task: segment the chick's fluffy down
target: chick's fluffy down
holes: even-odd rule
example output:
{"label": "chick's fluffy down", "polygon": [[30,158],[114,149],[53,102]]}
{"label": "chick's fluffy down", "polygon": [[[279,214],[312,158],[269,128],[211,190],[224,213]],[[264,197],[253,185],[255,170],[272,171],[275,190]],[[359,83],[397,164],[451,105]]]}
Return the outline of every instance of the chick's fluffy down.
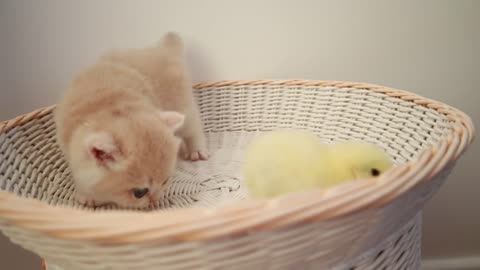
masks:
{"label": "chick's fluffy down", "polygon": [[306,131],[290,130],[281,130],[267,133],[256,138],[247,150],[245,162],[245,183],[251,196],[255,198],[268,198],[291,192],[297,192],[315,188],[329,188],[350,181],[376,177],[390,168],[393,164],[389,156],[378,145],[361,142],[347,142],[331,144],[323,144],[315,134]]}
{"label": "chick's fluffy down", "polygon": [[251,195],[258,198],[265,198],[274,196],[278,194],[305,190],[317,186],[318,179],[317,179],[319,167],[322,157],[320,153],[326,150],[326,146],[320,143],[319,139],[313,134],[302,131],[294,131],[286,130],[263,134],[255,139],[247,150],[245,164],[245,181]]}

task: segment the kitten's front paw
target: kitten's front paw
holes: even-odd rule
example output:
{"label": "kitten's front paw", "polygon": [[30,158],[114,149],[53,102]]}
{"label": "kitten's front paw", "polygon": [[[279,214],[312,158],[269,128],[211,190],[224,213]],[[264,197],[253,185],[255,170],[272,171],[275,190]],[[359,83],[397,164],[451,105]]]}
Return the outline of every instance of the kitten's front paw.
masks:
{"label": "kitten's front paw", "polygon": [[195,151],[189,152],[188,151],[184,157],[184,159],[192,161],[205,160],[206,160],[209,158],[209,154],[207,150],[197,150]]}
{"label": "kitten's front paw", "polygon": [[185,138],[181,147],[181,151],[183,159],[193,161],[203,160],[207,160],[209,158],[209,154],[207,150],[206,144],[204,136],[200,133],[200,135]]}

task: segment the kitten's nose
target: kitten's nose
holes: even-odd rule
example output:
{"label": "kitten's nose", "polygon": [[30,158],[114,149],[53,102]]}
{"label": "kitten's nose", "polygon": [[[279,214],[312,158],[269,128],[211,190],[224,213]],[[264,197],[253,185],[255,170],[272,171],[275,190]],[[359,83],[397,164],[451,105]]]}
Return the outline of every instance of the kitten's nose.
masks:
{"label": "kitten's nose", "polygon": [[157,201],[154,197],[150,196],[149,199],[149,203],[152,207],[153,206],[155,205]]}

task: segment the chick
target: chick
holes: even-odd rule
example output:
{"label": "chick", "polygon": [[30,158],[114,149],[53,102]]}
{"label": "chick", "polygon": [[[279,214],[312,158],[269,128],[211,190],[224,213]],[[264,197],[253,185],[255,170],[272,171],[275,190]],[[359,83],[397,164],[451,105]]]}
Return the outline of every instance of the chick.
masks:
{"label": "chick", "polygon": [[348,142],[333,144],[322,143],[317,136],[310,132],[294,130],[280,130],[267,133],[255,139],[246,151],[245,165],[244,169],[246,186],[252,197],[257,198],[269,198],[291,192],[295,192],[318,188],[329,188],[342,183],[355,180],[375,177],[392,167],[393,163],[389,156],[379,147],[373,144],[357,142]]}

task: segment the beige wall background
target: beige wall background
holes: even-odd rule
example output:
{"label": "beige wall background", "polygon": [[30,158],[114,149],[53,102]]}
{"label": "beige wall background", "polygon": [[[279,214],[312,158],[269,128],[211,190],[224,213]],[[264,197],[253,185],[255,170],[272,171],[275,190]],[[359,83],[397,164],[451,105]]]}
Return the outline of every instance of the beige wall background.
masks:
{"label": "beige wall background", "polygon": [[[413,91],[419,94],[448,103],[467,112],[480,128],[480,1],[414,0],[315,1],[253,0],[229,1],[215,0],[193,1],[134,1],[104,0],[70,1],[62,0],[26,1],[0,0],[0,121],[56,102],[57,97],[74,73],[91,62],[105,50],[112,47],[140,47],[155,42],[165,31],[176,30],[183,35],[187,43],[188,57],[195,81],[230,79],[301,78],[370,82]],[[480,161],[480,143],[476,142],[461,161],[443,189],[426,207],[424,226],[424,257],[429,258],[476,258],[480,261],[480,201],[478,194],[480,183],[475,173]],[[38,259],[10,245],[4,238],[0,238],[0,262],[12,265],[7,269],[40,269]]]}

